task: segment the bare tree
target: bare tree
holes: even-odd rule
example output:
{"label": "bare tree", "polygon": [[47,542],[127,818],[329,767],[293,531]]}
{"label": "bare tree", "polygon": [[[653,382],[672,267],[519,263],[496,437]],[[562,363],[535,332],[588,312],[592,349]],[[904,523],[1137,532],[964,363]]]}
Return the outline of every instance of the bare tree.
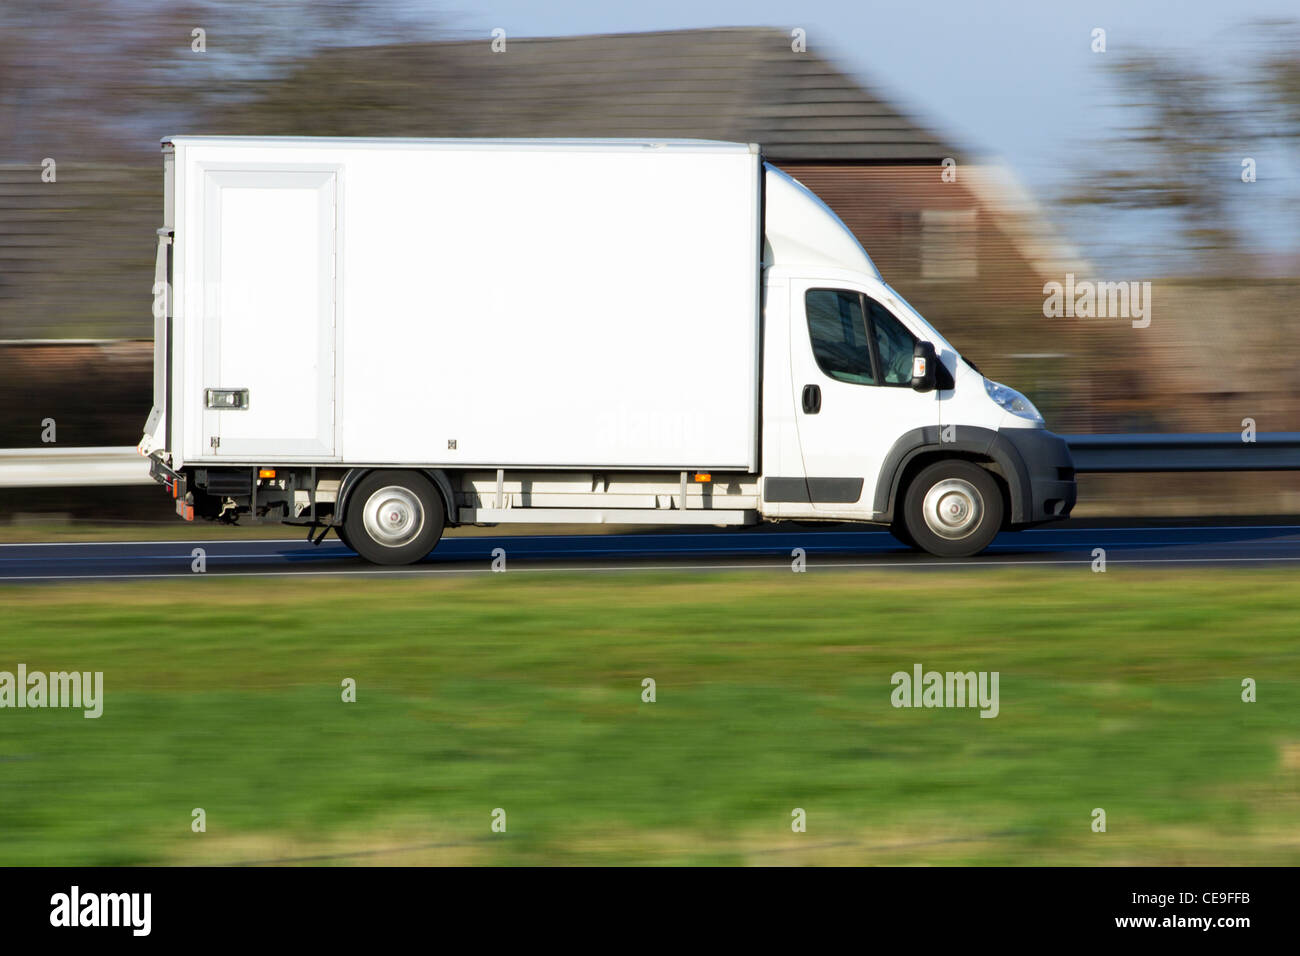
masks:
{"label": "bare tree", "polygon": [[1119,127],[1105,148],[1106,165],[1087,174],[1082,187],[1068,198],[1069,203],[1164,211],[1175,215],[1192,248],[1200,252],[1218,254],[1236,247],[1237,237],[1229,213],[1229,190],[1236,180],[1224,143],[1246,138],[1243,113],[1222,101],[1222,80],[1191,64],[1166,55],[1146,54],[1125,59],[1116,71],[1124,109],[1131,122]]}
{"label": "bare tree", "polygon": [[6,0],[0,7],[0,162],[35,162],[47,154],[84,159],[153,159],[158,136],[189,128],[247,94],[249,82],[273,80],[295,62],[326,46],[358,46],[435,37],[435,23],[401,0],[180,0]]}

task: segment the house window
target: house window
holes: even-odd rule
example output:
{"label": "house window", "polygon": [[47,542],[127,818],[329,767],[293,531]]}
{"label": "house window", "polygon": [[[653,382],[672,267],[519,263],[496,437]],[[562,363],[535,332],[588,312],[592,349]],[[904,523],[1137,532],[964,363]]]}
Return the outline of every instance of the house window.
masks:
{"label": "house window", "polygon": [[976,234],[976,210],[972,208],[963,210],[923,210],[920,214],[920,256],[921,278],[940,281],[970,279],[977,276]]}

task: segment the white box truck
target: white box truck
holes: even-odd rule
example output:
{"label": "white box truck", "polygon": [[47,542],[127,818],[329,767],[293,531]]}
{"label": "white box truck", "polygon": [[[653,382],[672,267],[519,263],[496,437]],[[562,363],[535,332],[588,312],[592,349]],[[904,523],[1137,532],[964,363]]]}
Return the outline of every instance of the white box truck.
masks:
{"label": "white box truck", "polygon": [[999,531],[1064,518],[1076,500],[1071,454],[1024,396],[983,376],[889,286],[845,224],[808,189],[765,162],[757,145],[701,141],[380,139],[176,136],[163,140],[164,212],[156,263],[154,404],[139,447],[185,519],[294,523],[318,542],[330,530],[370,562],[401,565],[427,556],[448,525],[509,523],[748,524],[762,520],[863,521],[888,526],[904,543],[944,556],[977,554]]}

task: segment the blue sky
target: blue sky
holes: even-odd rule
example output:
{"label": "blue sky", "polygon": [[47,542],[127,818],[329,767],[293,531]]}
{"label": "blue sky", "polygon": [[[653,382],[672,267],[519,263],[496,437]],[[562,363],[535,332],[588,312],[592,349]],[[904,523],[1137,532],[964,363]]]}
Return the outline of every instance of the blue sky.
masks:
{"label": "blue sky", "polygon": [[[718,2],[714,0],[666,0],[637,4],[583,0],[488,0],[470,5],[440,4],[447,28],[459,36],[485,35],[500,25],[513,37],[751,25],[805,28],[810,50],[827,56],[951,140],[974,151],[1000,157],[1040,199],[1052,200],[1091,162],[1121,116],[1107,69],[1125,51],[1156,47],[1186,53],[1227,73],[1237,68],[1261,40],[1250,24],[1265,18],[1300,18],[1300,4],[1293,0],[1100,0],[1083,4],[1041,0],[938,0],[926,3],[882,3],[840,0]],[[1098,262],[1141,257],[1158,245],[1169,250],[1178,237],[1146,216],[1111,211],[1063,223],[1069,235]],[[1296,158],[1263,149],[1260,144],[1242,144],[1259,163],[1259,188],[1251,195],[1250,214],[1263,244],[1276,249],[1295,240],[1295,208],[1273,200],[1297,194]],[[1107,54],[1091,52],[1091,31],[1097,26],[1107,30]]]}

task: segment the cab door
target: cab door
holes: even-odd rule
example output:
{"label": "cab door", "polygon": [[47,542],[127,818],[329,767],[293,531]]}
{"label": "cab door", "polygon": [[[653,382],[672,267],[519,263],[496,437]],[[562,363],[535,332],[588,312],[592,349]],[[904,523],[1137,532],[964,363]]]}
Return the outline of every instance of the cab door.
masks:
{"label": "cab door", "polygon": [[938,391],[920,392],[911,389],[912,352],[917,339],[904,322],[859,283],[839,283],[811,278],[790,280],[790,354],[794,409],[804,472],[807,513],[828,517],[863,518],[873,515],[878,472],[895,441],[910,430],[939,424]]}

